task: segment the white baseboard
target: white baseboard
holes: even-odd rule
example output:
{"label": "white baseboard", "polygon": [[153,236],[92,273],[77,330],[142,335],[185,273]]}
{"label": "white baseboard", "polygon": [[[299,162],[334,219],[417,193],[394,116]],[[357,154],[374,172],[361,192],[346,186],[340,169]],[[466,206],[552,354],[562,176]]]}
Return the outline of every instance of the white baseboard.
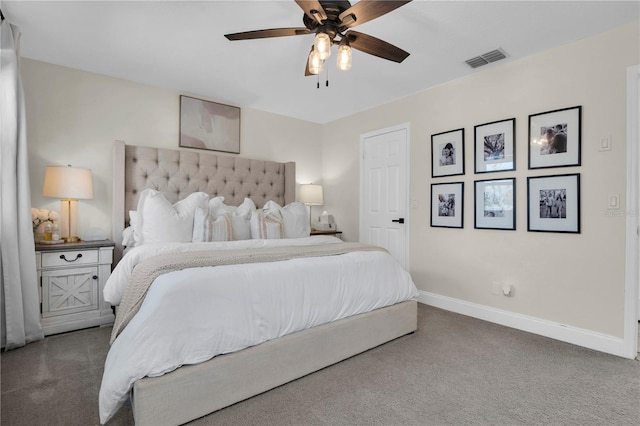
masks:
{"label": "white baseboard", "polygon": [[419,291],[419,302],[432,306],[457,313],[539,335],[622,357],[629,358],[629,354],[625,349],[625,343],[623,339],[591,331],[507,311],[423,291]]}

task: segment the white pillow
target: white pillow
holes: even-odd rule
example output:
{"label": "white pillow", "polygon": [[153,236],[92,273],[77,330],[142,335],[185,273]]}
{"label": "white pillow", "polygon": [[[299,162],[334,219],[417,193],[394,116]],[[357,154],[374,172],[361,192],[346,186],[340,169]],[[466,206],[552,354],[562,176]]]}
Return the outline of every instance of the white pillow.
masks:
{"label": "white pillow", "polygon": [[280,239],[284,238],[284,228],[282,218],[279,212],[271,212],[267,213],[263,211],[257,211],[250,217],[251,235],[252,239]]}
{"label": "white pillow", "polygon": [[122,245],[125,247],[133,247],[135,246],[135,242],[133,228],[130,226],[128,226],[123,230],[122,235]]}
{"label": "white pillow", "polygon": [[256,211],[256,207],[254,202],[249,198],[245,198],[242,204],[240,204],[237,208],[234,213],[235,215],[249,219],[252,213]]}
{"label": "white pillow", "polygon": [[142,244],[160,242],[191,242],[193,234],[193,224],[195,211],[198,207],[206,209],[209,196],[203,192],[198,192],[191,194],[186,198],[172,205],[159,191],[152,189],[145,189],[141,194],[138,202],[134,233],[136,237],[136,244]]}
{"label": "white pillow", "polygon": [[306,206],[300,202],[293,202],[283,207],[274,201],[268,201],[263,208],[263,211],[268,212],[279,212],[283,220],[285,238],[299,238],[308,237],[310,234],[309,218]]}
{"label": "white pillow", "polygon": [[[132,247],[139,243],[138,239],[140,238],[139,231],[136,231],[137,215],[137,211],[133,210],[129,212],[129,218],[130,216],[129,225],[130,230],[131,228],[132,234],[131,239],[133,240],[132,244],[129,245],[129,247]],[[124,230],[123,232],[123,241],[124,239]]]}
{"label": "white pillow", "polygon": [[233,228],[234,240],[247,240],[252,238],[250,220],[257,210],[255,204],[250,198],[245,198],[242,204],[236,208],[229,206],[226,207],[232,209],[231,219]]}
{"label": "white pillow", "polygon": [[208,213],[215,218],[219,217],[220,215],[227,214],[231,214],[235,208],[233,208],[224,204],[224,197],[220,196],[219,197],[215,197],[209,200],[208,205]]}
{"label": "white pillow", "polygon": [[198,207],[195,211],[192,241],[196,242],[229,241],[233,240],[233,232],[231,219],[228,214],[220,214],[217,218],[209,214],[203,209]]}

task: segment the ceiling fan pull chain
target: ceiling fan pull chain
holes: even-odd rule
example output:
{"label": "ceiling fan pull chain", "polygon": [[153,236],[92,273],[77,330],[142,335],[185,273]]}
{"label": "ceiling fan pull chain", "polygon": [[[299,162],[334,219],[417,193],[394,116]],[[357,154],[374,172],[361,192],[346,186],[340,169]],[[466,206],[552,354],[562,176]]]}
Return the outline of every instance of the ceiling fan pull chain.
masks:
{"label": "ceiling fan pull chain", "polygon": [[327,67],[326,70],[326,79],[325,86],[328,87],[329,87],[329,67]]}
{"label": "ceiling fan pull chain", "polygon": [[319,74],[317,74],[317,88],[318,90],[320,86],[319,79]]}

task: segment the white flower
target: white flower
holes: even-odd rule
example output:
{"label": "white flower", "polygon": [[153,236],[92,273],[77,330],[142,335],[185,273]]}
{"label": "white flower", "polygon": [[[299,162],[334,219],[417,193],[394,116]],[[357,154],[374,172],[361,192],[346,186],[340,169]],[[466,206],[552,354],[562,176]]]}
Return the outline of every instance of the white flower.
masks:
{"label": "white flower", "polygon": [[33,231],[38,232],[43,229],[43,225],[47,222],[53,223],[59,220],[60,216],[57,212],[44,209],[38,209],[32,208],[31,210]]}
{"label": "white flower", "polygon": [[38,219],[42,221],[45,221],[49,219],[49,211],[45,209],[40,209],[38,212]]}

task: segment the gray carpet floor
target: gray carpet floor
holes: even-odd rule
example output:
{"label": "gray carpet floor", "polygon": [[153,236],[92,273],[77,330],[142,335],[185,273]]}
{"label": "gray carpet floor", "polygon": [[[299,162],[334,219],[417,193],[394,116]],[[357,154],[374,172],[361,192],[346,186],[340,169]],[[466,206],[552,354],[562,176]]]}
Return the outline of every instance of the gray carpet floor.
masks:
{"label": "gray carpet floor", "polygon": [[[418,331],[285,385],[192,422],[192,425],[606,425],[640,425],[640,362],[620,358],[419,304],[419,327]],[[98,421],[97,399],[110,330],[107,326],[52,336],[19,349],[1,354],[1,405],[0,416],[2,425],[97,425]],[[130,406],[124,406],[108,425],[133,425]]]}

